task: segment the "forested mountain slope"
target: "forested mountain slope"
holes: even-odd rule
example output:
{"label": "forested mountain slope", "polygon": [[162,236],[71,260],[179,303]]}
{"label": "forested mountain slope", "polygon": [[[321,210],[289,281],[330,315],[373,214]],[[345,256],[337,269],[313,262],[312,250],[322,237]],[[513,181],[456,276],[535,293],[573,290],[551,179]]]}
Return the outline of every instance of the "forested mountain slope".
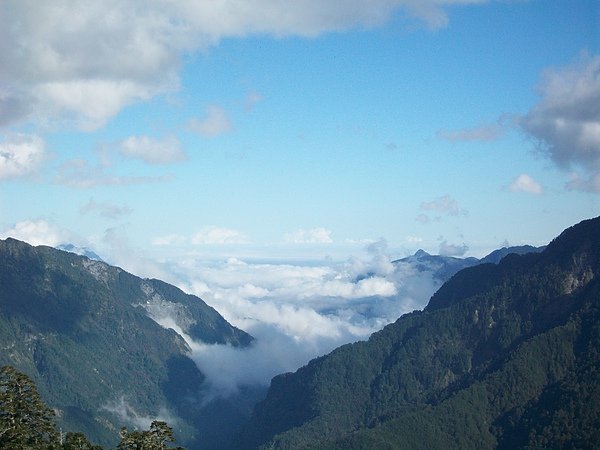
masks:
{"label": "forested mountain slope", "polygon": [[74,254],[47,247],[34,247],[13,239],[0,240],[0,365],[10,365],[27,374],[35,381],[45,402],[56,411],[62,429],[85,432],[94,442],[112,446],[118,439],[118,431],[121,425],[145,424],[152,418],[161,417],[172,422],[182,441],[193,444],[199,432],[198,424],[207,413],[200,410],[204,377],[190,358],[187,343],[174,331],[157,324],[167,319],[198,341],[244,346],[251,343],[252,337],[227,323],[216,311],[201,300],[161,281],[141,279],[118,268]]}
{"label": "forested mountain slope", "polygon": [[425,310],[405,315],[364,342],[346,345],[290,374],[281,375],[273,379],[267,398],[257,406],[239,441],[240,448],[309,448],[338,449],[527,448],[596,448],[600,438],[600,229],[600,219],[596,218],[567,229],[540,254],[508,255],[498,265],[485,264],[466,269],[456,274],[433,296]]}

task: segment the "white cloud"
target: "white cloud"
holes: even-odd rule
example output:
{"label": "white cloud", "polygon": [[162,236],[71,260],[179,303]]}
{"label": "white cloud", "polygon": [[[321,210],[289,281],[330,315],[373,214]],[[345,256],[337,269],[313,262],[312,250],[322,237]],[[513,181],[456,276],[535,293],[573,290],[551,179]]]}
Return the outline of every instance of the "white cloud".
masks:
{"label": "white cloud", "polygon": [[233,244],[243,244],[248,242],[245,236],[242,232],[235,230],[226,228],[222,228],[214,226],[207,226],[202,229],[192,236],[191,241],[193,245],[210,245]]}
{"label": "white cloud", "polygon": [[160,140],[151,138],[147,136],[132,136],[122,141],[119,145],[119,150],[122,155],[141,160],[149,164],[159,165],[182,161],[186,159],[186,155],[182,148],[178,139],[174,137],[170,137]]}
{"label": "white cloud", "polygon": [[193,118],[187,123],[190,130],[198,133],[206,137],[214,137],[231,131],[233,127],[229,118],[225,110],[220,105],[211,105],[206,108],[206,112],[203,119],[199,119]]}
{"label": "white cloud", "polygon": [[0,233],[0,237],[3,239],[10,237],[23,241],[35,246],[40,245],[55,246],[66,242],[73,243],[73,234],[61,228],[44,220],[26,220],[17,223],[11,228],[5,230]]}
{"label": "white cloud", "polygon": [[78,5],[69,0],[59,0],[51,2],[39,2],[32,0],[8,0],[0,3],[0,58],[3,62],[0,73],[7,96],[17,104],[25,104],[31,115],[41,119],[48,117],[72,119],[84,129],[93,129],[103,125],[107,120],[129,104],[175,88],[177,84],[176,72],[180,53],[187,47],[185,41],[189,41],[184,25],[174,25],[173,16],[164,13],[158,1],[143,5],[132,1],[90,1],[83,5]]}
{"label": "white cloud", "polygon": [[587,190],[600,193],[600,107],[600,55],[595,56],[583,55],[571,66],[550,70],[545,73],[539,86],[540,100],[519,122],[524,131],[539,141],[541,151],[549,157],[561,168],[574,173],[568,187],[574,189]]}
{"label": "white cloud", "polygon": [[541,185],[537,182],[530,176],[524,173],[515,178],[509,186],[509,190],[513,192],[522,192],[534,194],[538,195],[543,193],[543,189]]}
{"label": "white cloud", "polygon": [[333,242],[331,235],[332,231],[321,227],[310,229],[299,229],[284,236],[284,241],[288,243],[299,244],[328,244]]}
{"label": "white cloud", "polygon": [[81,130],[92,131],[105,125],[106,121],[126,106],[139,100],[148,100],[155,92],[148,87],[126,80],[118,82],[111,80],[91,79],[81,80],[53,81],[38,84],[33,90],[35,97],[41,100],[41,109],[51,116],[62,114],[69,120],[72,116]]}
{"label": "white cloud", "polygon": [[17,135],[8,140],[0,143],[0,180],[14,178],[32,174],[36,172],[46,158],[46,154],[44,141],[40,137],[33,135]]}
{"label": "white cloud", "polygon": [[[419,205],[421,210],[445,214],[449,216],[457,216],[461,215],[463,216],[468,214],[468,212],[460,207],[457,201],[448,194],[437,198],[429,202],[423,202]],[[424,223],[425,221],[421,218],[420,220],[418,217],[418,220]]]}
{"label": "white cloud", "polygon": [[82,4],[67,0],[44,2],[33,0],[3,0],[0,5],[0,77],[2,81],[1,103],[0,125],[28,118],[39,119],[72,120],[81,128],[90,130],[100,127],[126,106],[177,89],[182,55],[216,44],[223,38],[255,34],[275,36],[314,36],[328,32],[377,26],[387,21],[399,10],[432,28],[446,26],[448,18],[444,9],[452,5],[482,3],[486,0],[387,0],[331,2],[308,0],[285,2],[269,0],[238,1],[183,0],[177,1],[89,0]]}

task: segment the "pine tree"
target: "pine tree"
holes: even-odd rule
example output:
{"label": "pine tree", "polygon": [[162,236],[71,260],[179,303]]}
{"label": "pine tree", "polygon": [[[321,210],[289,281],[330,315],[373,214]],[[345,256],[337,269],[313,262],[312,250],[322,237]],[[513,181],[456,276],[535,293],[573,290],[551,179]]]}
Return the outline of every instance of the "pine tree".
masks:
{"label": "pine tree", "polygon": [[5,366],[0,369],[0,448],[8,450],[29,448],[36,449],[47,448],[58,444],[58,433],[53,422],[54,412],[46,406],[41,399],[34,383],[29,377],[10,366]]}
{"label": "pine tree", "polygon": [[166,422],[156,420],[152,422],[149,430],[145,431],[137,431],[139,430],[129,431],[125,426],[120,431],[121,441],[117,447],[118,450],[163,450],[167,449],[180,450],[184,450],[180,447],[174,448],[166,446],[170,443],[175,441],[172,429]]}
{"label": "pine tree", "polygon": [[83,433],[77,432],[68,432],[62,445],[62,449],[67,450],[101,450],[103,449],[99,446],[92,444]]}

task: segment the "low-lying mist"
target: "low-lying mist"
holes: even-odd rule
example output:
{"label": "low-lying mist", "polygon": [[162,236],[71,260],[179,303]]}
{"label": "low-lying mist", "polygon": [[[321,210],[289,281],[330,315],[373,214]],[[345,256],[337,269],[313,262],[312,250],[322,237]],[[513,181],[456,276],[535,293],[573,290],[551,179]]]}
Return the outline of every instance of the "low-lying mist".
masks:
{"label": "low-lying mist", "polygon": [[408,263],[402,262],[391,263],[383,244],[370,246],[368,256],[362,259],[352,258],[342,263],[301,264],[297,263],[254,263],[232,258],[223,261],[207,262],[190,258],[164,264],[171,280],[187,292],[197,295],[221,313],[229,322],[257,338],[250,348],[236,348],[225,345],[208,345],[193,341],[181,331],[167,314],[158,320],[164,326],[176,329],[187,341],[192,351],[192,357],[206,377],[211,390],[207,399],[234,394],[243,385],[268,385],[272,377],[281,373],[294,371],[316,357],[327,353],[341,345],[363,339],[409,311],[423,308],[440,283],[429,271],[419,271]]}

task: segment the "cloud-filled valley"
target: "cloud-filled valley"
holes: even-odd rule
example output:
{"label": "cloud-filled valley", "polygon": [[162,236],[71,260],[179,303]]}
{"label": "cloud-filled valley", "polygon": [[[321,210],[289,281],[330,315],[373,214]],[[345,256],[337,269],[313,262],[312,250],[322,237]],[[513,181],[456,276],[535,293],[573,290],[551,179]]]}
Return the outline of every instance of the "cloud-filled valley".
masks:
{"label": "cloud-filled valley", "polygon": [[[222,345],[208,345],[195,342],[179,330],[193,350],[193,358],[214,389],[213,394],[227,396],[243,385],[267,385],[273,376],[299,368],[311,359],[324,354],[343,344],[365,339],[373,332],[394,321],[403,314],[424,307],[429,298],[442,282],[434,277],[434,267],[429,270],[420,270],[413,264],[400,261],[392,264],[385,250],[385,245],[371,245],[370,257],[363,260],[353,258],[341,263],[317,264],[245,262],[234,258],[210,263],[192,258],[163,264],[164,271],[169,273],[172,281],[185,291],[197,295],[220,312],[229,322],[257,338],[250,348],[243,349]],[[164,326],[178,329],[176,322],[166,310],[157,320]]]}

